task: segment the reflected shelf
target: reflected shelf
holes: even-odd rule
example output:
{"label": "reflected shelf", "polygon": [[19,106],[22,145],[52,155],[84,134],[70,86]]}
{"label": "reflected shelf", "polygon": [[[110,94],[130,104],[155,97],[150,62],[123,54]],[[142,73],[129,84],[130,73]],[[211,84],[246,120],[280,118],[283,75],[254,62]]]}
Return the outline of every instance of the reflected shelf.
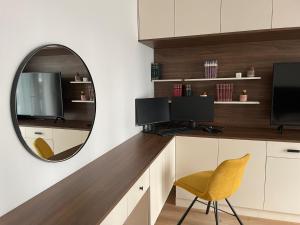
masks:
{"label": "reflected shelf", "polygon": [[70,83],[75,84],[90,84],[93,82],[89,81],[70,81]]}
{"label": "reflected shelf", "polygon": [[258,101],[248,101],[244,102],[238,101],[215,101],[214,104],[231,104],[235,105],[233,104],[238,105],[238,104],[241,105],[258,105],[261,103]]}
{"label": "reflected shelf", "polygon": [[95,103],[95,101],[93,100],[72,100],[73,103]]}

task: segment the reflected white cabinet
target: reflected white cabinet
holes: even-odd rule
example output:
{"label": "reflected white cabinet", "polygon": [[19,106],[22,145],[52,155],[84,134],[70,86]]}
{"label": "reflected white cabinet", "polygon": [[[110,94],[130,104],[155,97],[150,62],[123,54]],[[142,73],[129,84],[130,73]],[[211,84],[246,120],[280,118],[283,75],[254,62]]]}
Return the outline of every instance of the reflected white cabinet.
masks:
{"label": "reflected white cabinet", "polygon": [[[251,158],[246,168],[242,182],[240,187],[236,193],[232,196],[229,199],[233,205],[241,207],[256,209],[263,209],[264,197],[265,174],[266,154],[266,141],[236,140],[228,139],[219,139],[219,157],[218,162],[219,164],[225,160],[230,159],[239,158],[250,152]],[[255,191],[253,189],[255,186]]]}
{"label": "reflected white cabinet", "polygon": [[221,32],[231,32],[244,31],[266,29],[271,29],[272,13],[272,0],[222,0],[221,15]]}
{"label": "reflected white cabinet", "polygon": [[154,225],[163,207],[172,188],[173,184],[175,180],[175,140],[173,139],[164,149],[151,165],[150,168],[150,225]]}
{"label": "reflected white cabinet", "polygon": [[[179,136],[180,137],[176,137],[176,180],[182,177],[196,172],[208,170],[213,170],[217,167],[218,149],[218,139],[210,138],[187,137],[183,137]],[[194,196],[186,191],[185,191],[180,188],[176,188],[176,198],[190,200],[194,198]]]}
{"label": "reflected white cabinet", "polygon": [[299,14],[300,8],[300,1],[298,0],[273,0],[273,15],[272,28],[279,28],[296,27],[300,27],[300,12]]}
{"label": "reflected white cabinet", "polygon": [[169,37],[174,37],[174,0],[138,0],[139,16],[139,40],[147,39],[151,39]]}
{"label": "reflected white cabinet", "polygon": [[220,33],[220,16],[221,0],[175,0],[175,36],[181,36],[198,35],[216,33]]}

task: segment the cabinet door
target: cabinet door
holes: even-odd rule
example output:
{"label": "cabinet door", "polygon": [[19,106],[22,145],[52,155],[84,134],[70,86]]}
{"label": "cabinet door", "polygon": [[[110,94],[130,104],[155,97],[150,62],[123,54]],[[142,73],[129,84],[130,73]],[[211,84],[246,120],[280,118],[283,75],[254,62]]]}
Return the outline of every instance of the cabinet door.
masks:
{"label": "cabinet door", "polygon": [[81,144],[84,142],[83,137],[86,137],[86,131],[77,130],[67,129],[53,129],[53,133],[54,149],[55,154],[65,151],[71,148]]}
{"label": "cabinet door", "polygon": [[159,215],[164,204],[164,177],[163,173],[164,167],[163,162],[164,152],[162,152],[155,160],[151,165],[150,168],[150,225],[154,225]]}
{"label": "cabinet door", "polygon": [[174,0],[139,0],[139,40],[147,39],[151,39],[169,37],[174,37]]}
{"label": "cabinet door", "polygon": [[300,159],[296,159],[276,158],[268,157],[267,162],[266,184],[265,189],[265,203],[264,208],[265,210],[274,211],[285,213],[300,214],[300,196],[299,192],[300,188],[300,181],[299,177],[300,165]]}
{"label": "cabinet door", "polygon": [[218,164],[221,164],[224,160],[238,158],[243,156],[248,153],[251,153],[251,158],[246,168],[244,176],[240,187],[237,192],[230,197],[229,199],[233,205],[240,207],[250,208],[257,209],[263,209],[264,195],[265,174],[266,156],[266,142],[262,141],[235,140],[228,139],[219,139],[219,153]]}
{"label": "cabinet door", "polygon": [[271,29],[272,11],[272,0],[223,0],[221,10],[221,32],[231,32],[244,31],[266,29]]}
{"label": "cabinet door", "polygon": [[175,0],[175,36],[183,36],[196,35],[216,33],[220,33],[220,16],[221,0]]}
{"label": "cabinet door", "polygon": [[[176,137],[176,180],[182,177],[196,172],[208,170],[213,170],[217,167],[218,147],[218,139],[210,138],[186,137]],[[195,196],[180,188],[176,188],[176,198],[190,200],[194,198]]]}
{"label": "cabinet door", "polygon": [[300,25],[300,12],[299,14],[300,8],[300,1],[298,0],[273,0],[273,13],[272,28],[276,28],[295,27],[299,27]]}
{"label": "cabinet door", "polygon": [[164,197],[164,201],[166,201],[173,186],[175,179],[175,139],[173,139],[164,150]]}
{"label": "cabinet door", "polygon": [[104,220],[101,224],[102,225],[123,225],[125,222],[127,218],[127,197],[125,196],[115,207]]}

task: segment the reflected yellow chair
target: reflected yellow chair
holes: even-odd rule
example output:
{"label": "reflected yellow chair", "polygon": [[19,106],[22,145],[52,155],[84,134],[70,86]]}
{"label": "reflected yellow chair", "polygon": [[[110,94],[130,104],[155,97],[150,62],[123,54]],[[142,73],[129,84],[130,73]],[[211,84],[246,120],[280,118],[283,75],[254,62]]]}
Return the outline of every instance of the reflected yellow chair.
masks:
{"label": "reflected yellow chair", "polygon": [[45,159],[48,159],[54,155],[54,152],[53,151],[46,141],[42,138],[38,138],[34,141],[34,145],[41,157]]}
{"label": "reflected yellow chair", "polygon": [[215,214],[216,225],[220,224],[219,223],[218,212],[218,200],[225,200],[233,213],[231,215],[235,216],[241,225],[243,224],[230,203],[227,198],[236,192],[239,187],[241,183],[245,168],[250,158],[249,153],[243,157],[238,159],[227,160],[223,162],[213,171],[205,171],[192,174],[184,177],[176,181],[175,185],[195,195],[196,196],[184,214],[179,221],[178,225],[182,223],[185,218],[196,201],[203,203],[204,202],[198,201],[198,198],[208,201],[206,212],[207,215],[211,206],[212,202]]}

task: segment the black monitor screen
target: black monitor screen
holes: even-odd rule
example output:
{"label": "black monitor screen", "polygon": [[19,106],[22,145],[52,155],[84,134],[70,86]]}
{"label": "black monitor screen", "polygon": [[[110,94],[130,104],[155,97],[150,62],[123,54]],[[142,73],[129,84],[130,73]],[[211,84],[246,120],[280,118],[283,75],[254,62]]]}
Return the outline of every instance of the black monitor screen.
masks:
{"label": "black monitor screen", "polygon": [[299,102],[300,96],[300,63],[278,63],[274,64],[273,71],[273,92],[272,107],[271,124],[276,125],[300,125],[300,106]]}
{"label": "black monitor screen", "polygon": [[171,120],[176,121],[189,121],[208,122],[212,122],[214,118],[214,100],[212,96],[203,97],[197,96],[193,96],[189,97],[176,97],[172,98],[171,111]]}
{"label": "black monitor screen", "polygon": [[145,98],[141,99],[136,99],[135,101],[136,115],[136,124],[139,125],[153,124],[155,123],[166,122],[170,121],[170,116],[168,98]]}

